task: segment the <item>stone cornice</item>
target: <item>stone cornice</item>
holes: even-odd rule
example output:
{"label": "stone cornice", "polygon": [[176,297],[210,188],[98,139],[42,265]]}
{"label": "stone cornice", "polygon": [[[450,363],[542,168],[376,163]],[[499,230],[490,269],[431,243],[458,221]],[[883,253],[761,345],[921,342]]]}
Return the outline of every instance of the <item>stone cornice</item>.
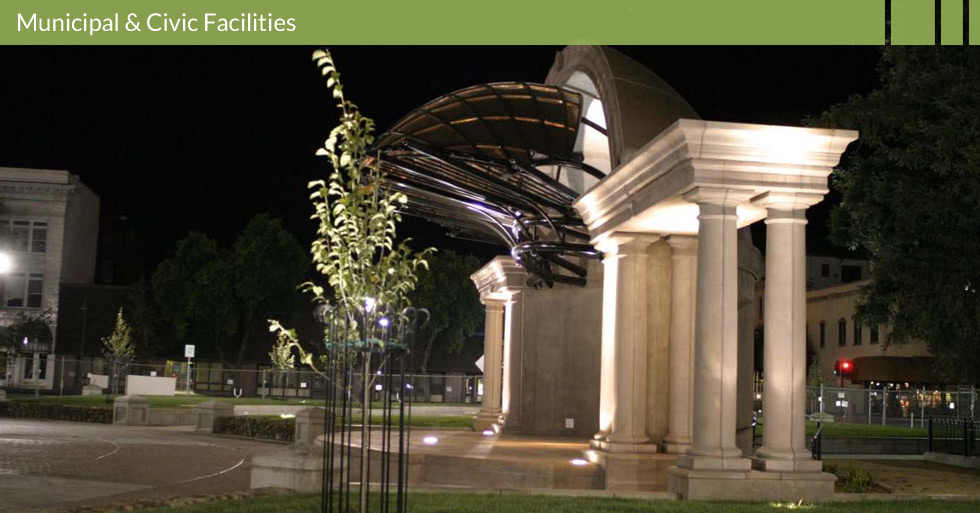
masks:
{"label": "stone cornice", "polygon": [[[682,195],[698,187],[743,191],[746,209],[755,209],[745,220],[752,223],[766,216],[763,208],[750,204],[748,198],[774,192],[820,197],[828,191],[827,179],[848,144],[858,137],[857,131],[820,129],[680,119],[575,201],[574,206],[588,226],[593,239],[613,230],[645,231],[640,223],[627,223],[663,203],[682,201]],[[660,234],[685,233],[661,226]]]}
{"label": "stone cornice", "polygon": [[74,185],[63,185],[33,182],[0,182],[0,194],[12,194],[30,196],[41,194],[53,196],[56,200],[67,200],[74,189]]}
{"label": "stone cornice", "polygon": [[479,270],[471,275],[471,279],[479,291],[481,300],[494,299],[507,299],[512,295],[520,292],[524,287],[526,277],[524,269],[519,265],[513,257],[507,256],[497,256]]}

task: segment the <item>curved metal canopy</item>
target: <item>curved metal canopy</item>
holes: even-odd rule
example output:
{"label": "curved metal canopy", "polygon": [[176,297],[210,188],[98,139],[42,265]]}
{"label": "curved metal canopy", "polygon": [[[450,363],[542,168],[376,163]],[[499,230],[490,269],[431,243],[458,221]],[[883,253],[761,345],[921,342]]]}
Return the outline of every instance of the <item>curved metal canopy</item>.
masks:
{"label": "curved metal canopy", "polygon": [[438,98],[413,111],[380,136],[372,151],[379,158],[387,183],[409,195],[406,213],[419,216],[452,229],[454,235],[507,244],[520,264],[533,275],[532,284],[559,282],[584,285],[586,269],[578,260],[599,256],[590,243],[584,224],[571,205],[580,193],[562,183],[562,171],[578,170],[601,179],[605,174],[583,162],[582,156],[574,151],[579,129],[583,121],[600,130],[583,118],[581,95],[559,87],[525,83],[495,83],[466,88]]}

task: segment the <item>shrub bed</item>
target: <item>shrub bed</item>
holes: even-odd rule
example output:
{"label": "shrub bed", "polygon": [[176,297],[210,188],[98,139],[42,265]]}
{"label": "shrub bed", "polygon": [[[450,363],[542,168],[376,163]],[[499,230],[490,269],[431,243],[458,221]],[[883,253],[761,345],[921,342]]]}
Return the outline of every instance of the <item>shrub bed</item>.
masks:
{"label": "shrub bed", "polygon": [[276,417],[237,416],[235,417],[223,417],[218,419],[215,433],[224,434],[284,442],[293,442],[295,434],[295,420],[291,418],[287,419]]}
{"label": "shrub bed", "polygon": [[112,423],[112,408],[65,405],[34,402],[7,401],[0,403],[0,417],[26,418],[109,424]]}

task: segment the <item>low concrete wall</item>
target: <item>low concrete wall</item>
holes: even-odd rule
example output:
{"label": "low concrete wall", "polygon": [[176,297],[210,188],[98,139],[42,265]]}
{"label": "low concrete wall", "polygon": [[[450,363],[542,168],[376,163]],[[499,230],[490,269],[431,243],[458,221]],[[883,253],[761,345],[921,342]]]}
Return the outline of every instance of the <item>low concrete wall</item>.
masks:
{"label": "low concrete wall", "polygon": [[950,454],[934,452],[926,452],[924,456],[924,460],[947,465],[973,469],[980,469],[980,457],[968,457]]}
{"label": "low concrete wall", "polygon": [[[928,438],[880,437],[840,437],[824,436],[822,442],[822,454],[884,454],[907,455],[920,455],[926,453],[928,446]],[[811,441],[808,437],[805,447],[810,448]]]}
{"label": "low concrete wall", "polygon": [[149,425],[158,426],[190,426],[195,424],[195,413],[193,409],[189,408],[150,408],[149,413]]}
{"label": "low concrete wall", "polygon": [[126,391],[127,395],[175,396],[176,378],[170,377],[163,377],[128,375],[126,377]]}
{"label": "low concrete wall", "polygon": [[109,375],[102,375],[89,373],[87,376],[90,384],[96,385],[104,389],[108,388],[109,384],[108,383],[109,379]]}

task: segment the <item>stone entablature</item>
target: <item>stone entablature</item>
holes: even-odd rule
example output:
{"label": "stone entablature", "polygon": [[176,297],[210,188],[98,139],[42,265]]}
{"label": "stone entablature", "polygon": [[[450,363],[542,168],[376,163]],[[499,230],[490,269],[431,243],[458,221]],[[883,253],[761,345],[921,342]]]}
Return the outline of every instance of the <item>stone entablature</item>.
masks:
{"label": "stone entablature", "polygon": [[791,193],[810,196],[817,201],[828,192],[827,179],[847,145],[858,137],[856,131],[788,127],[680,119],[577,200],[574,205],[589,228],[590,234],[596,240],[611,231],[695,235],[698,229],[696,204],[683,198],[695,189],[720,189],[733,193],[740,228],[766,218],[766,209],[753,201],[767,193]]}
{"label": "stone entablature", "polygon": [[470,277],[480,294],[481,300],[488,298],[505,299],[524,288],[526,277],[524,270],[513,257],[505,256],[497,256]]}

